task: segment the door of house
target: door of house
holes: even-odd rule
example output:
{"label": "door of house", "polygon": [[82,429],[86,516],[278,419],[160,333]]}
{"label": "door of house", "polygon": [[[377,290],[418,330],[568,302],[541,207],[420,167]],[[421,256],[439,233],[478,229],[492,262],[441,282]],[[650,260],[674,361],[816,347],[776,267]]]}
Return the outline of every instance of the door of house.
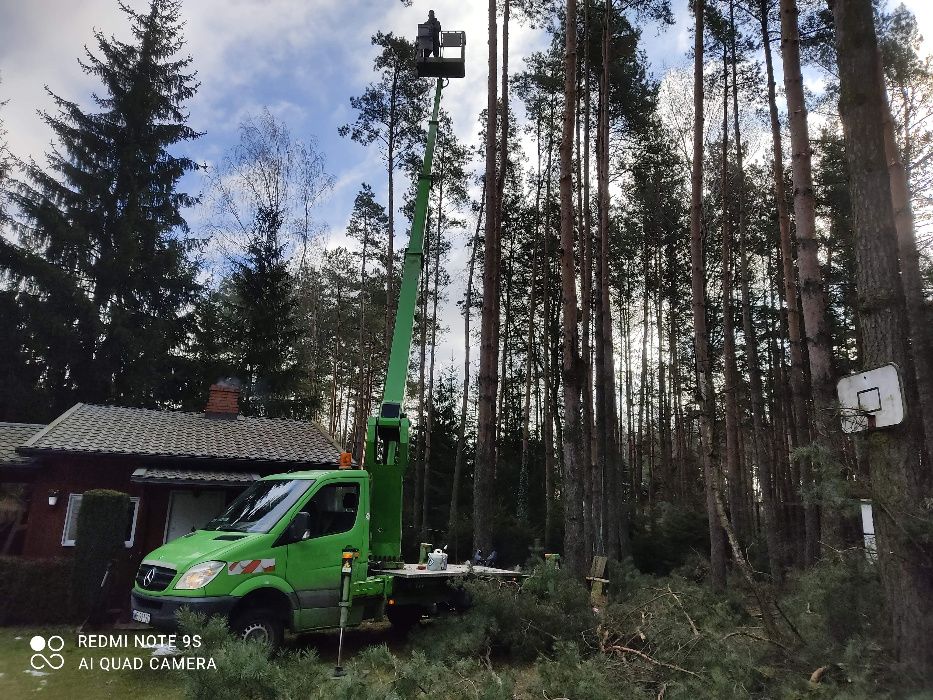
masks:
{"label": "door of house", "polygon": [[196,529],[200,528],[223,511],[226,503],[226,496],[225,491],[209,490],[199,491],[172,491],[170,496],[165,531],[164,541],[167,542],[187,534]]}

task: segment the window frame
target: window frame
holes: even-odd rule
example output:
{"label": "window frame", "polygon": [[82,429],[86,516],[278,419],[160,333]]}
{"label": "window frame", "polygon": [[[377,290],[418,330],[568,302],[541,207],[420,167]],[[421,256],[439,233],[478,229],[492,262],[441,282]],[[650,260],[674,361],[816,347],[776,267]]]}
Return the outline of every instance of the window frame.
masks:
{"label": "window frame", "polygon": [[334,481],[323,484],[301,507],[298,512],[304,511],[316,497],[328,488],[344,488],[349,487],[354,488],[357,496],[357,504],[353,522],[350,527],[345,530],[314,535],[303,541],[306,542],[322,539],[320,538],[342,535],[352,532],[356,528],[359,523],[360,518],[362,494],[362,489],[360,481]]}
{"label": "window frame", "polygon": [[[68,503],[65,516],[61,541],[61,546],[66,547],[73,547],[77,544],[75,539],[68,539],[68,525],[71,520],[73,511],[77,510],[74,514],[75,519],[80,509],[80,504],[83,499],[83,493],[68,493]],[[130,496],[130,501],[133,506],[133,512],[129,540],[124,540],[124,548],[129,549],[134,547],[140,506],[140,497]]]}

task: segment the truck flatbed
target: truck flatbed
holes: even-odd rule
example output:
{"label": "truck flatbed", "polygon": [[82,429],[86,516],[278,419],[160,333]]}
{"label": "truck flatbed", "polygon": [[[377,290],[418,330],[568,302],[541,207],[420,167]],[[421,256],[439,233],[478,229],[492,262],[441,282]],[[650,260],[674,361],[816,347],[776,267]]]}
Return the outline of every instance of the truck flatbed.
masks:
{"label": "truck flatbed", "polygon": [[405,564],[403,568],[397,569],[381,569],[373,570],[372,573],[387,575],[405,579],[440,578],[461,578],[471,575],[499,578],[521,578],[526,575],[520,572],[484,566],[471,566],[463,564],[448,564],[447,569],[440,571],[430,571],[426,569],[419,569],[417,564]]}

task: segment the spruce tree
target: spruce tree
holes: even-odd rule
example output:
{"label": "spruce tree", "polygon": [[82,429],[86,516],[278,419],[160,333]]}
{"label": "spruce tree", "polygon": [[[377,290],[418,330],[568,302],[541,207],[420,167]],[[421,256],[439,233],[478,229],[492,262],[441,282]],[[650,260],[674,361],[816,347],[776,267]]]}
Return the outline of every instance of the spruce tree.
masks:
{"label": "spruce tree", "polygon": [[296,417],[305,415],[296,392],[299,387],[300,368],[297,361],[297,348],[304,334],[299,322],[295,278],[289,269],[285,243],[281,242],[283,221],[278,210],[259,210],[254,221],[254,233],[241,260],[235,261],[230,283],[232,291],[232,315],[236,322],[232,327],[239,361],[238,376],[244,380],[241,408],[245,414],[279,417]]}
{"label": "spruce tree", "polygon": [[[329,189],[332,180],[324,170],[324,157],[316,151],[314,142],[294,139],[288,127],[265,109],[260,115],[247,117],[240,125],[240,142],[226,153],[212,173],[208,198],[215,212],[210,227],[230,266],[216,298],[223,342],[216,344],[203,334],[196,342],[198,355],[215,358],[201,368],[230,368],[228,374],[242,381],[241,410],[246,414],[280,417],[307,418],[320,408],[320,397],[314,394],[315,373],[307,359],[317,311],[314,304],[308,304],[308,246],[317,227],[311,213],[319,197]],[[219,377],[202,375],[205,385]]]}
{"label": "spruce tree", "polygon": [[188,157],[176,155],[177,146],[200,136],[188,126],[184,105],[198,90],[190,58],[177,56],[184,46],[179,1],[151,0],[148,10],[140,13],[121,2],[120,7],[130,22],[133,40],[125,42],[96,31],[97,55],[88,50],[80,64],[86,73],[101,80],[103,91],[94,94],[92,111],[51,92],[57,111],[42,115],[57,139],[44,170],[34,162],[26,166],[26,181],[18,185],[12,197],[21,214],[17,227],[23,247],[5,249],[1,263],[20,284],[19,306],[29,310],[30,336],[41,357],[51,416],[77,400],[147,406],[174,402],[179,387],[187,375],[187,361],[179,354],[193,323],[189,310],[197,292],[195,246],[181,211],[195,200],[178,189],[179,179],[198,166]]}

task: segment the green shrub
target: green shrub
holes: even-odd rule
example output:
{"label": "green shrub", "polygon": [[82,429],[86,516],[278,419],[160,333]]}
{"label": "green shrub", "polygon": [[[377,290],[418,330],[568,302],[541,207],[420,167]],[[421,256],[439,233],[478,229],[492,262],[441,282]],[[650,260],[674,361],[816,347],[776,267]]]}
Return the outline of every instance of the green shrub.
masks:
{"label": "green shrub", "polygon": [[189,609],[182,607],[176,614],[181,632],[190,636],[199,635],[201,642],[201,650],[208,653],[218,650],[232,637],[230,631],[226,617],[216,615],[208,618],[201,613],[194,612]]}
{"label": "green shrub", "polygon": [[195,651],[197,655],[214,659],[217,671],[192,671],[184,675],[186,697],[192,700],[308,700],[371,700],[375,698],[395,698],[402,700],[427,696],[444,700],[512,700],[514,683],[510,674],[495,673],[475,660],[461,659],[447,663],[432,662],[423,653],[415,652],[408,658],[391,653],[385,645],[374,646],[360,652],[344,664],[346,677],[333,679],[333,667],[320,661],[313,651],[283,652],[271,657],[265,648],[254,642],[247,642],[232,636],[221,618],[206,619],[200,614],[181,612],[179,618],[182,634],[201,634],[203,646]]}
{"label": "green shrub", "polygon": [[346,665],[347,677],[331,685],[328,692],[319,697],[346,700],[370,700],[376,698],[397,698],[401,699],[430,697],[440,700],[513,700],[514,682],[510,674],[497,673],[473,659],[460,659],[445,663],[432,661],[422,652],[415,651],[409,659],[392,654],[385,645],[365,649]]}
{"label": "green shrub", "polygon": [[0,557],[0,625],[24,624],[28,625],[59,624],[71,621],[73,617],[69,603],[69,589],[71,561],[67,559],[28,559],[20,557]]}
{"label": "green shrub", "polygon": [[596,619],[590,604],[588,591],[577,581],[551,567],[541,565],[518,587],[494,581],[467,582],[466,586],[474,605],[468,614],[454,618],[439,619],[430,627],[420,632],[414,643],[433,659],[449,659],[481,656],[489,652],[509,657],[517,661],[533,661],[540,653],[550,650],[556,642],[567,641],[579,644],[595,635]]}
{"label": "green shrub", "polygon": [[316,652],[282,653],[271,659],[268,648],[254,641],[245,641],[235,637],[230,633],[225,620],[219,617],[207,619],[202,614],[180,611],[178,615],[181,634],[200,635],[203,647],[192,651],[195,655],[215,660],[216,670],[187,672],[184,676],[186,697],[192,700],[303,700],[318,696],[318,689],[326,686],[331,669],[318,661]]}
{"label": "green shrub", "polygon": [[123,554],[126,528],[130,504],[129,496],[122,492],[101,489],[87,491],[83,494],[78,515],[75,549],[71,581],[71,598],[73,610],[80,618],[92,612],[92,608],[102,603],[101,582],[109,564]]}
{"label": "green shrub", "polygon": [[803,635],[810,643],[826,649],[843,647],[852,637],[886,631],[883,627],[883,598],[876,564],[869,562],[862,550],[854,550],[822,560],[817,566],[792,577],[787,602],[788,607]]}
{"label": "green shrub", "polygon": [[553,659],[541,659],[536,666],[537,678],[532,687],[534,696],[548,698],[567,698],[593,700],[616,700],[620,698],[635,700],[639,698],[655,698],[658,694],[629,681],[617,664],[601,654],[582,658],[579,648],[575,645],[563,642],[556,645]]}

